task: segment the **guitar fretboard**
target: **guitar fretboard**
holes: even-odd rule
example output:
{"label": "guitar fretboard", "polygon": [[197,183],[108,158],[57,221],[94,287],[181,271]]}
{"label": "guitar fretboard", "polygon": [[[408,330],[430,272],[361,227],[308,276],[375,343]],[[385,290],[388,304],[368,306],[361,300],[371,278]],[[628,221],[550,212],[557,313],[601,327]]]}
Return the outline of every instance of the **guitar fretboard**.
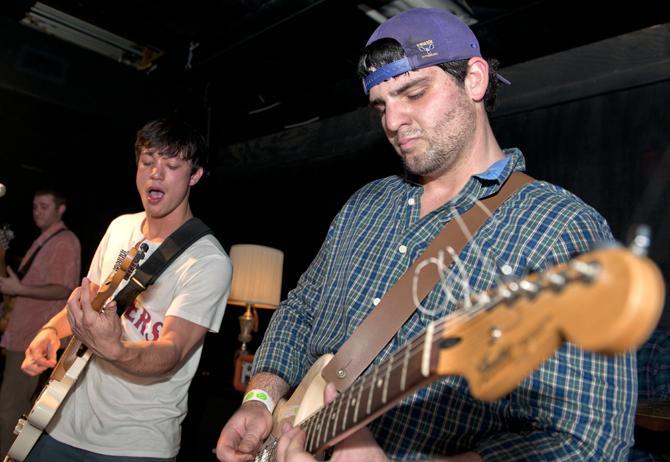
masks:
{"label": "guitar fretboard", "polygon": [[386,361],[376,366],[360,380],[346,390],[327,406],[306,420],[300,425],[306,433],[306,450],[313,454],[321,450],[338,436],[343,436],[347,431],[361,426],[375,416],[394,404],[399,396],[403,396],[430,380],[430,372],[425,366],[425,354],[431,354],[432,333],[426,332],[395,353]]}

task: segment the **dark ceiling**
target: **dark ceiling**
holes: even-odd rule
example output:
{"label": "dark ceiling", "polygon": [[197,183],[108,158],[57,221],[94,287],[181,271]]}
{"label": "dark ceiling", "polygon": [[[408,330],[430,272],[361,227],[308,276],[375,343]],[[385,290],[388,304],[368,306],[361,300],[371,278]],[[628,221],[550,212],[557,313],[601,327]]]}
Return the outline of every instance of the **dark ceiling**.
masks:
{"label": "dark ceiling", "polygon": [[[175,99],[174,105],[189,105],[197,111],[215,109],[221,125],[227,132],[224,145],[353,110],[366,104],[355,70],[358,53],[377,23],[362,10],[374,9],[389,16],[400,7],[416,4],[442,5],[467,16],[480,40],[484,56],[498,58],[503,67],[668,21],[668,2],[640,0],[615,9],[611,2],[597,1],[567,2],[548,0],[389,1],[303,0],[195,0],[188,2],[93,0],[44,0],[43,3],[142,45],[153,47],[163,53],[149,70],[131,69],[149,83],[159,85],[167,100]],[[10,0],[4,14],[19,20],[35,2]],[[100,92],[115,79],[110,75],[109,83],[101,82]]]}

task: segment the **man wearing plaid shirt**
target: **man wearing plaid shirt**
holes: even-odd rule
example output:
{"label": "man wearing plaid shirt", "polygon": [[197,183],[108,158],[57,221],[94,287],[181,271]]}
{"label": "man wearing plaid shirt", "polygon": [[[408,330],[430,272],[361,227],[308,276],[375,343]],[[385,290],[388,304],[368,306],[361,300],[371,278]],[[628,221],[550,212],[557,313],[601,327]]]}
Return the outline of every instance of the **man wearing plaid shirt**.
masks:
{"label": "man wearing plaid shirt", "polygon": [[[469,28],[445,10],[415,9],[400,14],[381,25],[370,39],[358,66],[372,107],[378,111],[385,134],[404,162],[407,175],[384,178],[361,188],[346,204],[334,220],[319,253],[274,316],[256,356],[249,390],[260,391],[268,400],[247,400],[223,428],[217,449],[218,458],[227,462],[250,460],[272,428],[270,406],[299,383],[311,364],[324,353],[335,353],[391,287],[449,221],[473,207],[476,201],[496,193],[512,172],[526,169],[520,150],[499,148],[488,121],[498,82],[508,83],[480,53],[476,39]],[[567,343],[508,395],[496,402],[482,402],[471,397],[465,379],[449,376],[412,395],[336,448],[332,461],[432,460],[451,461],[625,461],[632,442],[636,398],[635,357],[631,354],[609,357],[587,352]],[[612,240],[609,228],[603,217],[572,194],[547,182],[533,181],[514,193],[474,235],[446,276],[449,289],[435,288],[375,360],[378,364],[435,320],[450,314],[468,291],[479,292],[494,286],[504,265],[518,276],[554,265],[591,249],[596,242]],[[297,428],[283,435],[278,448],[279,462],[297,462],[314,460],[301,449],[305,435]]]}

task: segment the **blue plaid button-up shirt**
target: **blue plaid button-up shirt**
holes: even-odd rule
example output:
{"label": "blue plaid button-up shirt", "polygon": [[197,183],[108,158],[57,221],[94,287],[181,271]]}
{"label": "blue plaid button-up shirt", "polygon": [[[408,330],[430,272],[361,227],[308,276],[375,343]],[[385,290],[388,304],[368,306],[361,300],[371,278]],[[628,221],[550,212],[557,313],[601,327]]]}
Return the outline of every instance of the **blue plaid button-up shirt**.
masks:
{"label": "blue plaid button-up shirt", "polygon": [[[515,391],[496,402],[483,402],[470,397],[467,382],[461,377],[447,377],[413,394],[370,425],[381,447],[392,459],[417,460],[473,450],[490,461],[609,461],[624,460],[632,443],[636,397],[635,356],[630,354],[611,357],[584,351],[568,342],[521,383]],[[395,176],[373,181],[353,195],[333,221],[319,253],[273,317],[255,358],[254,373],[262,371],[276,374],[295,386],[318,356],[336,351],[450,219],[472,207],[475,201],[495,193],[513,171],[526,169],[520,150],[505,150],[506,158],[479,175],[473,176],[458,196],[422,218],[419,214],[422,186]],[[517,277],[558,264],[592,248],[595,242],[612,240],[608,225],[597,212],[565,189],[538,180],[522,187],[499,208],[476,233],[459,255],[460,261],[448,274],[451,291],[433,289],[422,305],[433,309],[416,311],[374,362],[378,363],[425,328],[427,324],[452,312],[467,290],[478,292],[497,284],[503,264],[509,266]]]}

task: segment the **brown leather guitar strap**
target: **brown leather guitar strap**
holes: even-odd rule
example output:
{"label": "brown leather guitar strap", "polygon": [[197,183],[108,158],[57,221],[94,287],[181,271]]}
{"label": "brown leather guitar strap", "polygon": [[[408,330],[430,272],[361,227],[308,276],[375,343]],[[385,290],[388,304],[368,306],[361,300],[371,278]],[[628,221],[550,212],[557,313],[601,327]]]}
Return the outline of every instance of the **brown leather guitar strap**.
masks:
{"label": "brown leather guitar strap", "polygon": [[[422,263],[429,259],[439,257],[445,267],[450,265],[452,257],[445,249],[450,246],[457,256],[469,240],[461,230],[456,220],[451,220],[433,240],[423,253],[385,295],[383,299],[359,326],[322,371],[322,375],[327,382],[333,382],[338,390],[342,391],[349,387],[354,381],[369,365],[416,309],[413,293],[417,294],[417,299],[422,301],[435,286],[441,276],[437,265]],[[474,206],[461,216],[467,229],[475,233],[488,217],[487,209],[492,213],[510,196],[517,190],[534,179],[522,172],[514,172],[496,194],[480,201],[485,207]],[[420,270],[418,281],[414,281],[419,264],[425,265]]]}

